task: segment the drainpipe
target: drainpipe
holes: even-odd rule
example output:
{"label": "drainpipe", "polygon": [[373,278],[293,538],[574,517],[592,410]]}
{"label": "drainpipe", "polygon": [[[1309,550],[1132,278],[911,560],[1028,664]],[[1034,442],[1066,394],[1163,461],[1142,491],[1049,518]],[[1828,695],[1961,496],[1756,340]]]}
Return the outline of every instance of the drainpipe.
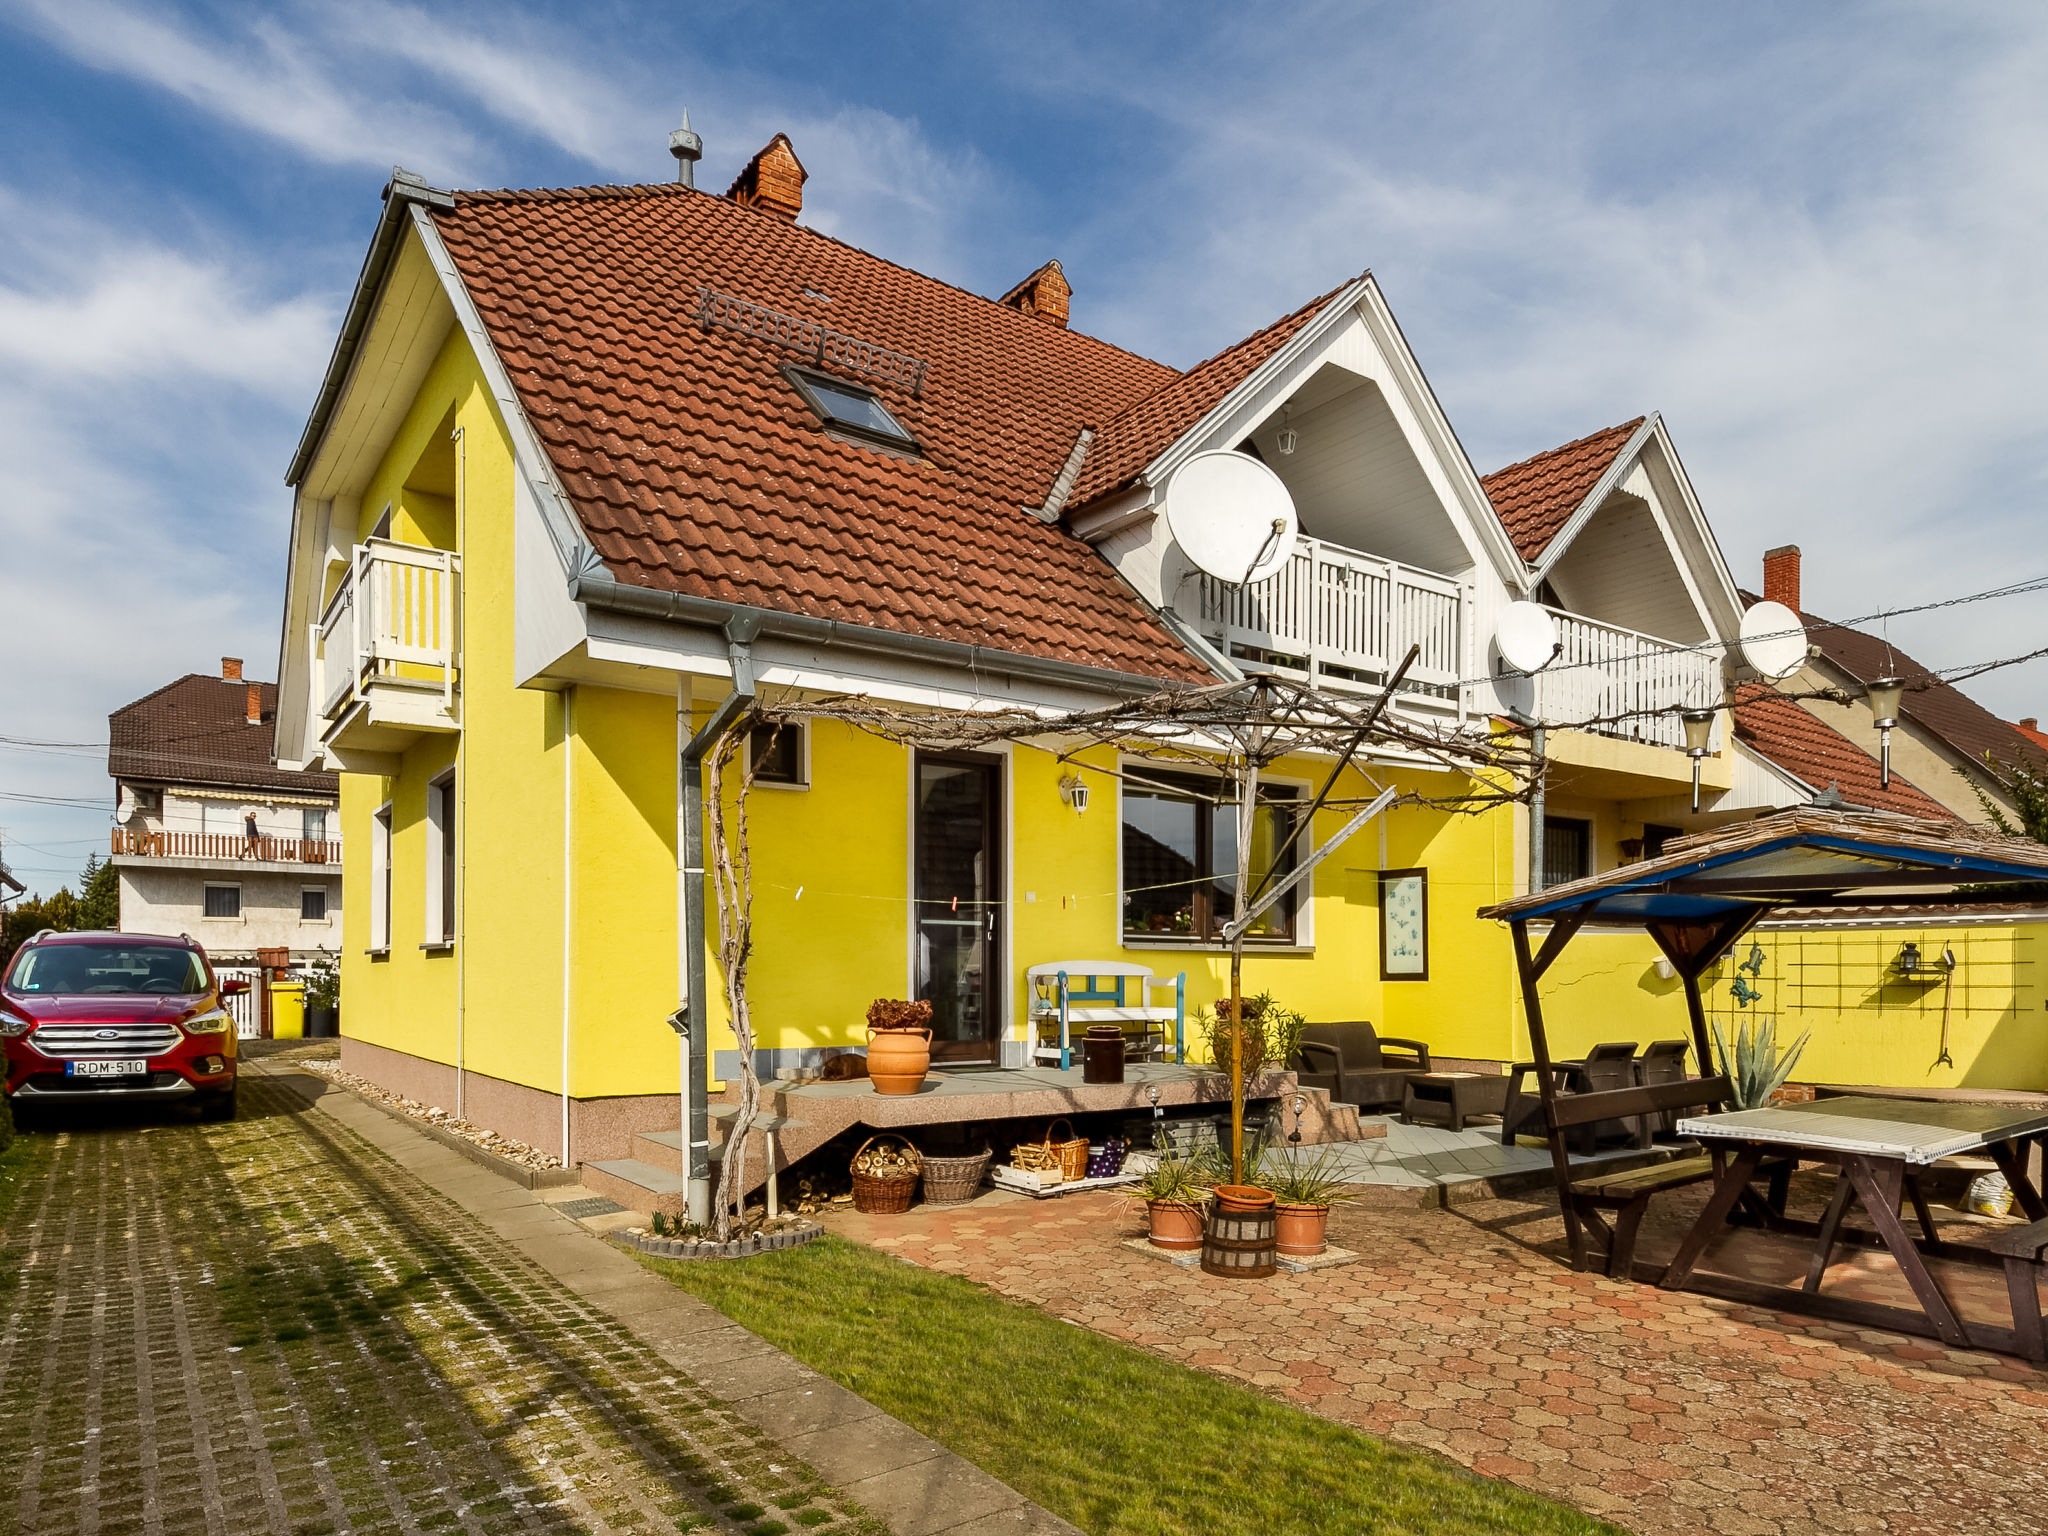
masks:
{"label": "drainpipe", "polygon": [[756,695],[751,645],[759,628],[759,619],[743,614],[732,617],[725,627],[734,686],[704,726],[684,740],[691,718],[688,676],[679,678],[678,723],[679,758],[678,847],[682,1003],[672,1021],[684,1038],[681,1121],[685,1134],[687,1218],[695,1224],[708,1225],[710,1200],[708,1116],[708,1014],[702,762]]}
{"label": "drainpipe", "polygon": [[[1529,868],[1528,891],[1532,894],[1544,889],[1544,851],[1546,804],[1546,773],[1539,768],[1532,790],[1529,806],[1530,812]],[[1540,762],[1546,752],[1547,732],[1539,717],[1511,709],[1508,716],[1531,731],[1532,752]]]}

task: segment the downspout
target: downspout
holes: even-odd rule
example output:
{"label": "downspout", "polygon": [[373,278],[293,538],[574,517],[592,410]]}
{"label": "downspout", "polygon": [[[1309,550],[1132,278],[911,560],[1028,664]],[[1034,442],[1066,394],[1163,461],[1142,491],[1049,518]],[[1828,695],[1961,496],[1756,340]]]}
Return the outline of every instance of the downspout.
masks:
{"label": "downspout", "polygon": [[737,614],[725,624],[733,686],[702,728],[689,735],[691,717],[688,675],[679,676],[677,733],[679,742],[678,857],[681,1006],[676,1016],[683,1039],[682,1123],[686,1148],[686,1212],[689,1222],[704,1226],[711,1218],[708,1126],[709,1024],[706,931],[702,763],[757,694],[751,646],[760,626],[758,618]]}
{"label": "downspout", "polygon": [[561,692],[563,726],[562,941],[562,980],[560,1062],[561,1164],[566,1168],[575,1167],[571,1152],[571,1113],[570,1090],[573,961],[573,801],[574,701],[575,689],[572,685]]}
{"label": "downspout", "polygon": [[1544,725],[1536,724],[1532,732],[1532,750],[1539,763],[1530,801],[1529,892],[1540,892],[1545,887],[1545,836],[1547,771],[1541,764],[1547,746],[1547,733]]}
{"label": "downspout", "polygon": [[[466,837],[468,820],[466,802],[466,730],[458,729],[454,764],[455,824],[455,896],[456,1040],[456,1119],[465,1120],[466,1018],[465,979],[468,948],[466,929]],[[457,448],[456,542],[458,558],[465,548],[466,489],[466,436],[460,425],[451,433]],[[452,644],[463,635],[460,588],[455,597],[455,635],[448,637]],[[449,657],[449,664],[459,666],[462,652],[458,650]]]}

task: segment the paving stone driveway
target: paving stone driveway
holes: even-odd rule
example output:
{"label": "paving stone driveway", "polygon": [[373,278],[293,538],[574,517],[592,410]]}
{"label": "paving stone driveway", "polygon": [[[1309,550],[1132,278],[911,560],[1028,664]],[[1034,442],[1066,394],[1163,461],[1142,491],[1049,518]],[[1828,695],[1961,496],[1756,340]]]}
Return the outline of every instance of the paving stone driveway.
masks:
{"label": "paving stone driveway", "polygon": [[[1492,1200],[1447,1210],[1339,1209],[1331,1239],[1362,1254],[1358,1264],[1262,1282],[1216,1280],[1125,1249],[1122,1240],[1142,1229],[1112,1193],[1038,1202],[995,1195],[965,1207],[917,1207],[900,1218],[834,1214],[834,1229],[935,1269],[961,1274],[1101,1332],[1266,1389],[1338,1421],[1449,1455],[1477,1470],[1559,1498],[1651,1536],[1795,1536],[1848,1531],[1914,1536],[2048,1531],[2048,1373],[2012,1359],[1574,1273],[1555,1260],[1563,1242],[1555,1205]],[[1681,1198],[1664,1215],[1674,1234],[1692,1215]]]}
{"label": "paving stone driveway", "polygon": [[0,1242],[0,1436],[0,1532],[467,1532],[470,1536],[567,1531],[877,1532],[879,1528],[660,1359],[644,1342],[555,1282],[460,1210],[365,1144],[297,1113],[304,1101],[254,1077],[243,1084],[243,1120],[222,1126],[132,1117],[50,1133],[48,1179],[23,1191]]}

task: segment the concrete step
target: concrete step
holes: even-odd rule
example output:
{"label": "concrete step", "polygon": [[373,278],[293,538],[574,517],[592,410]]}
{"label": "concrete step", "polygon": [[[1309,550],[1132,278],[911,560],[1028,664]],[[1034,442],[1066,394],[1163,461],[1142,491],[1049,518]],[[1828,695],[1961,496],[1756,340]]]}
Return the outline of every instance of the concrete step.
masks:
{"label": "concrete step", "polygon": [[583,1164],[583,1185],[594,1193],[608,1197],[630,1210],[645,1215],[681,1216],[685,1213],[687,1182],[680,1174],[637,1159],[630,1158]]}

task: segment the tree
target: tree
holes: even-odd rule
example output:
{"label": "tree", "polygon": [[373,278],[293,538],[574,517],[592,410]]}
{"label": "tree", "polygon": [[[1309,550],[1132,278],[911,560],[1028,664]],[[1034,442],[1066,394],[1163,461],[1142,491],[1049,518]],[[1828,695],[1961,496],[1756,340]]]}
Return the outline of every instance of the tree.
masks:
{"label": "tree", "polygon": [[90,854],[81,876],[78,904],[79,928],[98,930],[118,930],[120,920],[118,872],[110,862],[100,862],[95,854]]}
{"label": "tree", "polygon": [[1993,826],[2004,833],[2048,844],[2048,768],[2038,768],[2022,764],[1996,764],[1987,752],[1986,760],[2001,777],[2003,786],[2013,801],[2017,821],[1974,780],[1968,781]]}

